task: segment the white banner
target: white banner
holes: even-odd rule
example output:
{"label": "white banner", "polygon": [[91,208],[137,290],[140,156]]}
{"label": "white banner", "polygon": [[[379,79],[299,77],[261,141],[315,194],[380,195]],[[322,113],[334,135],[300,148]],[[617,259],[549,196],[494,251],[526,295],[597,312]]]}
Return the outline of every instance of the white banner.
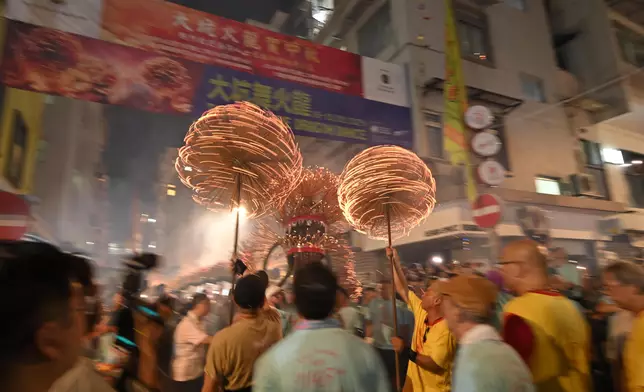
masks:
{"label": "white banner", "polygon": [[363,96],[367,99],[394,105],[408,107],[410,106],[406,76],[404,67],[398,64],[389,63],[362,56],[362,74]]}
{"label": "white banner", "polygon": [[100,38],[103,5],[102,0],[7,0],[5,11],[5,17],[9,19],[21,21],[31,24],[55,29],[94,38]]}

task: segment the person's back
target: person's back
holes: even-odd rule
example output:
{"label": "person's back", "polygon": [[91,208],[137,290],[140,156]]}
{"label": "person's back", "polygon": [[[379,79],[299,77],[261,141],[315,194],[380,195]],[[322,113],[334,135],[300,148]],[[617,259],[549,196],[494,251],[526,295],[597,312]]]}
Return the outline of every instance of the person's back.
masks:
{"label": "person's back", "polygon": [[[521,357],[507,344],[499,340],[484,340],[479,342],[462,346],[458,353],[455,364],[457,371],[452,382],[452,390],[456,392],[491,391],[498,392],[531,392],[535,391],[530,373]],[[497,377],[499,368],[503,371],[504,377]]]}
{"label": "person's back", "polygon": [[344,331],[334,319],[327,321],[311,322],[303,321],[298,324],[295,331],[260,358],[256,365],[256,382],[253,391],[313,392],[318,391],[356,391],[383,392],[388,391],[388,383],[384,377],[386,373],[373,349],[360,339]]}
{"label": "person's back", "polygon": [[234,300],[238,307],[238,311],[232,324],[218,332],[211,341],[205,368],[205,376],[202,392],[216,392],[222,388],[226,391],[250,391],[252,387],[253,368],[258,357],[282,338],[281,320],[276,310],[266,306],[265,285],[257,275],[248,275],[240,278],[233,292]]}
{"label": "person's back", "polygon": [[271,349],[256,362],[253,377],[253,392],[267,392],[280,391],[285,392],[348,391],[383,392],[390,391],[384,367],[373,349],[358,338],[344,331],[339,320],[333,317],[336,299],[337,280],[331,271],[320,263],[312,263],[300,268],[296,273],[294,279],[295,302],[300,320],[291,334]]}
{"label": "person's back", "polygon": [[251,384],[253,365],[260,355],[281,339],[281,321],[279,315],[275,309],[262,309],[255,317],[242,317],[232,325],[221,330],[213,338],[207,359],[206,371],[209,375],[218,373],[223,377],[225,389],[232,391],[242,389]]}
{"label": "person's back", "polygon": [[528,362],[536,386],[538,391],[550,392],[565,391],[570,392],[585,391],[589,390],[589,354],[590,344],[589,327],[582,315],[574,303],[558,293],[552,292],[529,292],[506,303],[505,313],[518,316],[525,320],[531,328],[534,338],[533,351]]}

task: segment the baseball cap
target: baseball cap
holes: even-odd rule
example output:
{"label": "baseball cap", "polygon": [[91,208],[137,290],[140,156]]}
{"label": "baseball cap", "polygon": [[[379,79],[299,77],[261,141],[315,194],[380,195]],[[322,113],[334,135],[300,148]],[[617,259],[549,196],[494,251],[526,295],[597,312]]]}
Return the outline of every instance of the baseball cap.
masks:
{"label": "baseball cap", "polygon": [[496,302],[497,292],[498,291],[495,285],[487,279],[479,276],[471,275],[460,275],[446,281],[439,282],[437,285],[437,291],[446,296],[449,296],[452,301],[460,308],[483,315],[487,315]]}
{"label": "baseball cap", "polygon": [[263,306],[266,286],[260,277],[256,275],[248,275],[239,279],[234,289],[233,296],[235,302],[241,309],[257,309]]}

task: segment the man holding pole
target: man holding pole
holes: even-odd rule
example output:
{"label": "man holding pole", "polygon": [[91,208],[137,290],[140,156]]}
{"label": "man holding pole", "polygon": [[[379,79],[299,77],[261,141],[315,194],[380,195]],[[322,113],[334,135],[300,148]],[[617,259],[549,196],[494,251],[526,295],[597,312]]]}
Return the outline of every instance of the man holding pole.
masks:
{"label": "man holding pole", "polygon": [[[366,319],[366,336],[373,339],[373,346],[377,351],[387,371],[390,382],[394,390],[396,390],[396,370],[395,359],[396,353],[390,339],[394,336],[394,320],[392,308],[392,289],[390,280],[382,280],[381,284],[380,297],[370,302]],[[411,342],[411,332],[414,326],[413,317],[407,306],[403,301],[396,297],[397,332],[397,336],[407,343]],[[401,383],[404,382],[407,369],[407,357],[405,352],[399,355],[398,377]]]}
{"label": "man holding pole", "polygon": [[411,346],[406,348],[404,340],[398,337],[391,338],[394,349],[399,353],[406,352],[409,357],[408,369],[403,391],[408,392],[432,391],[448,392],[451,388],[452,367],[456,350],[456,339],[450,332],[441,310],[442,296],[435,290],[434,283],[429,286],[421,299],[408,289],[408,285],[402,270],[397,253],[394,248],[387,248],[387,256],[394,262],[396,290],[407,304],[414,315],[415,323]]}

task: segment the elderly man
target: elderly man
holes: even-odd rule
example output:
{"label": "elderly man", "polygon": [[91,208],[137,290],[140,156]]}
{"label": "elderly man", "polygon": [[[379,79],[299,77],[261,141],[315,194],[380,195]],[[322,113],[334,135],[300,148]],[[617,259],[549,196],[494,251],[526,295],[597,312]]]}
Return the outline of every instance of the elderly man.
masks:
{"label": "elderly man", "polygon": [[458,341],[460,348],[455,360],[452,382],[452,392],[534,392],[531,373],[521,358],[508,344],[504,343],[496,330],[490,323],[494,318],[497,290],[494,284],[485,278],[473,275],[463,275],[439,284],[438,289],[443,296],[443,311],[449,328]]}
{"label": "elderly man", "polygon": [[549,290],[549,283],[546,258],[535,241],[525,239],[512,242],[504,248],[499,263],[506,287],[518,295],[504,306],[504,321],[503,330],[504,338],[521,356],[530,368],[537,392],[577,392],[590,390],[589,356],[590,342],[590,334],[589,327],[581,313],[574,303],[555,291]]}

